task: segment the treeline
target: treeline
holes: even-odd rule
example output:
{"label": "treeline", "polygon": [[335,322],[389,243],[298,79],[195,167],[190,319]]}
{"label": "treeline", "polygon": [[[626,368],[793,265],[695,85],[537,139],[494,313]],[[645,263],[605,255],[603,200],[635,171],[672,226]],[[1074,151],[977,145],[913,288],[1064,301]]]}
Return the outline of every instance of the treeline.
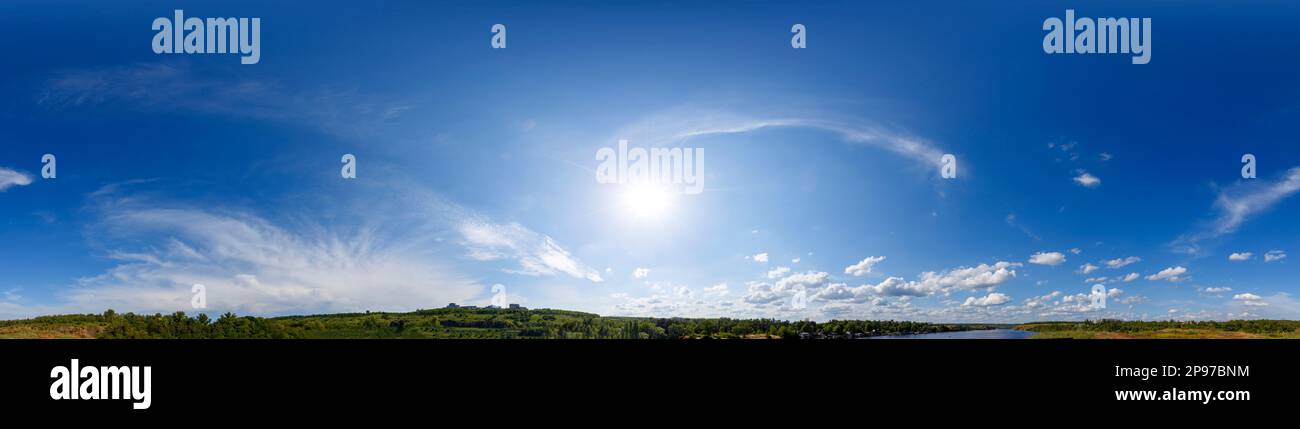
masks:
{"label": "treeline", "polygon": [[254,338],[281,339],[302,337],[301,333],[271,319],[248,316],[240,317],[230,313],[223,314],[215,320],[211,320],[205,313],[191,317],[182,312],[178,312],[165,316],[161,314],[147,315],[137,315],[132,313],[118,314],[111,309],[99,315],[106,328],[100,333],[99,338],[138,338],[185,339]]}
{"label": "treeline", "polygon": [[1259,334],[1280,334],[1300,331],[1300,321],[1284,320],[1245,320],[1219,321],[1127,321],[1108,319],[1094,321],[1088,320],[1081,322],[1039,322],[1020,325],[1017,329],[1039,332],[1074,331],[1088,331],[1134,333],[1172,329],[1216,330],[1230,332],[1239,332]]}
{"label": "treeline", "polygon": [[100,326],[98,338],[217,339],[222,338],[552,338],[579,339],[714,339],[737,338],[856,338],[868,336],[942,332],[992,328],[992,325],[940,324],[900,321],[835,320],[826,322],[718,318],[714,319],[606,317],[588,313],[543,309],[483,309],[449,308],[402,313],[354,313],[266,318],[225,313],[214,320],[203,314],[189,316],[184,313],[141,315],[131,313],[119,314],[111,310],[98,315],[49,316],[33,319],[0,323],[36,325],[90,324]]}

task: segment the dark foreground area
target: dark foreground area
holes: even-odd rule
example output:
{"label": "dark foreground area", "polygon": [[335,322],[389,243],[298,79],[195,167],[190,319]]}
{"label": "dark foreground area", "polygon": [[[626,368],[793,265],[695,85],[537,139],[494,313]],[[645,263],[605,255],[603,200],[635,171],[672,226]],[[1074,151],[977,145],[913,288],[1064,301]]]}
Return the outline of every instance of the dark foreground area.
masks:
{"label": "dark foreground area", "polygon": [[[108,417],[131,416],[133,421],[203,416],[205,422],[269,416],[299,420],[449,415],[492,416],[493,421],[542,415],[565,421],[591,421],[603,412],[654,420],[673,420],[674,410],[709,410],[712,417],[800,416],[814,409],[904,412],[914,417],[941,407],[949,417],[984,410],[1098,410],[1107,416],[1128,415],[1156,416],[1166,422],[1188,417],[1290,409],[1300,377],[1293,358],[1300,354],[1300,342],[1275,340],[1243,341],[1192,340],[1188,341],[999,341],[977,340],[913,341],[465,341],[336,340],[332,341],[255,340],[80,340],[0,341],[3,385],[1,401],[12,416]],[[51,399],[52,368],[134,366],[151,368],[151,404],[138,411],[125,399],[87,400]],[[1117,392],[1183,392],[1192,391],[1233,392],[1234,400],[1118,400]]]}

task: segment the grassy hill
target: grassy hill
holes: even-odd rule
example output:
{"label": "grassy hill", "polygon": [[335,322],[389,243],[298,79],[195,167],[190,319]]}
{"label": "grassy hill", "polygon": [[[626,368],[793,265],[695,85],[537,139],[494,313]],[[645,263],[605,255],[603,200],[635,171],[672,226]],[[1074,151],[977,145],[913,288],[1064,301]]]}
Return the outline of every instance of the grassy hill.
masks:
{"label": "grassy hill", "polygon": [[1016,329],[1037,332],[1032,338],[1119,339],[1257,339],[1280,338],[1300,338],[1300,321],[1282,320],[1236,320],[1223,322],[1213,321],[1134,321],[1101,320],[1078,322],[1040,322],[1017,325]]}
{"label": "grassy hill", "polygon": [[834,321],[819,323],[808,321],[783,321],[767,319],[704,319],[605,317],[594,314],[562,310],[530,309],[445,308],[404,313],[368,312],[266,318],[225,314],[214,320],[203,314],[192,317],[180,312],[169,315],[118,314],[110,310],[102,314],[46,316],[26,320],[0,321],[0,338],[400,338],[423,339],[456,338],[589,338],[612,339],[735,338],[853,338],[871,336],[987,329],[999,326],[978,324],[937,324],[895,321]]}

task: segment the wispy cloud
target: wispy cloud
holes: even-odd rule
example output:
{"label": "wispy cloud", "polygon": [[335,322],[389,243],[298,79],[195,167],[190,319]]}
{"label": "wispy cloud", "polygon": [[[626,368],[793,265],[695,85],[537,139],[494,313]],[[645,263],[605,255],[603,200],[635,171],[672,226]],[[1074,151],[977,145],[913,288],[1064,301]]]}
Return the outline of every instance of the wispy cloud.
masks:
{"label": "wispy cloud", "polygon": [[183,61],[61,71],[49,80],[47,87],[39,96],[38,103],[50,109],[84,108],[97,106],[128,107],[144,111],[180,111],[303,124],[334,134],[357,135],[373,131],[404,113],[410,106],[363,94],[354,89],[325,88],[296,89],[277,81],[216,74],[202,74]]}
{"label": "wispy cloud", "polygon": [[552,237],[537,233],[517,223],[505,224],[493,223],[481,218],[475,218],[461,222],[457,227],[469,252],[471,258],[485,261],[503,259],[510,259],[518,262],[518,267],[507,272],[531,276],[549,276],[562,274],[595,282],[603,282],[602,278],[596,270],[582,263],[556,242]]}
{"label": "wispy cloud", "polygon": [[817,119],[796,115],[750,116],[723,110],[682,107],[651,116],[639,122],[619,130],[612,139],[626,139],[636,144],[653,145],[670,144],[694,137],[721,134],[747,133],[772,128],[804,128],[821,130],[837,134],[846,141],[878,147],[903,156],[926,166],[939,166],[943,152],[929,141],[878,125],[863,121],[827,119]]}
{"label": "wispy cloud", "polygon": [[103,251],[116,265],[100,275],[80,279],[74,287],[62,293],[64,311],[98,312],[107,309],[150,312],[197,311],[191,307],[192,285],[205,285],[208,311],[232,311],[255,314],[427,308],[480,295],[482,286],[444,266],[421,247],[426,238],[412,234],[386,234],[374,228],[345,231],[318,224],[277,223],[251,212],[200,207],[110,195],[98,207],[100,220],[90,229],[101,241],[114,243]]}
{"label": "wispy cloud", "polygon": [[1198,253],[1200,249],[1199,243],[1233,233],[1248,220],[1269,209],[1276,204],[1300,191],[1300,167],[1292,167],[1280,178],[1273,181],[1264,181],[1257,179],[1239,184],[1220,190],[1214,203],[1215,218],[1200,230],[1182,235],[1172,243],[1175,249],[1187,253]]}
{"label": "wispy cloud", "polygon": [[8,168],[0,167],[0,192],[5,192],[8,188],[16,186],[25,186],[32,183],[32,178],[25,174]]}
{"label": "wispy cloud", "polygon": [[[508,272],[532,276],[565,275],[599,282],[601,277],[549,237],[517,224],[503,224],[427,193],[399,189],[399,197],[390,199],[403,209],[383,208],[353,211],[338,208],[345,218],[322,223],[314,216],[208,203],[198,204],[155,197],[147,189],[154,181],[131,181],[104,186],[88,196],[87,212],[93,219],[86,229],[87,241],[113,265],[99,274],[75,280],[46,302],[0,303],[0,318],[26,317],[39,314],[98,312],[108,309],[142,312],[205,311],[263,315],[370,310],[407,311],[482,298],[488,291],[479,280],[463,273],[455,255],[456,248],[485,259],[509,260],[518,265]],[[190,306],[195,284],[205,285],[207,308],[200,310]],[[449,234],[460,234],[461,242],[442,240]]]}

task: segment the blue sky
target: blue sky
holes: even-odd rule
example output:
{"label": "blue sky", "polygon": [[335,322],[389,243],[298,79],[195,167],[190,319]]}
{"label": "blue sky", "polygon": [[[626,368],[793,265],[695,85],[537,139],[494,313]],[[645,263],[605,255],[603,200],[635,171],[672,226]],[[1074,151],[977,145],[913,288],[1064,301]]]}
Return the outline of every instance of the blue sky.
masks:
{"label": "blue sky", "polygon": [[[381,7],[351,1],[304,6],[222,2],[46,5],[21,0],[0,5],[0,31],[9,42],[0,103],[0,318],[102,310],[273,315],[364,310],[396,311],[492,302],[494,284],[504,285],[507,302],[616,315],[890,319],[1007,322],[1092,318],[1163,319],[1300,318],[1296,263],[1284,255],[1300,250],[1300,155],[1295,136],[1300,117],[1299,5],[1265,2],[1244,5],[1143,3],[754,2],[398,3]],[[644,192],[628,185],[598,183],[596,152],[623,139],[634,147],[704,149],[702,193]],[[1063,17],[1068,7],[1085,17],[1152,17],[1151,63],[1131,65],[1128,55],[1047,55],[1042,50],[1044,18]],[[261,62],[242,66],[236,54],[160,55],[150,50],[154,17],[170,17],[176,7],[193,17],[259,17],[261,21]],[[958,158],[957,179],[940,178],[937,157],[949,152]],[[807,49],[792,49],[790,27],[799,22],[807,27]],[[1105,310],[1086,305],[1095,283],[1110,293]],[[357,156],[357,179],[340,177],[342,154]],[[507,25],[507,49],[492,49],[490,27]],[[1258,178],[1241,179],[1241,156],[1256,155]],[[57,178],[41,178],[42,154],[57,156]],[[192,308],[193,284],[205,285],[207,309]]]}

